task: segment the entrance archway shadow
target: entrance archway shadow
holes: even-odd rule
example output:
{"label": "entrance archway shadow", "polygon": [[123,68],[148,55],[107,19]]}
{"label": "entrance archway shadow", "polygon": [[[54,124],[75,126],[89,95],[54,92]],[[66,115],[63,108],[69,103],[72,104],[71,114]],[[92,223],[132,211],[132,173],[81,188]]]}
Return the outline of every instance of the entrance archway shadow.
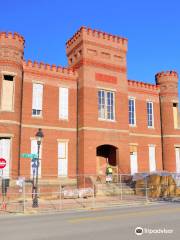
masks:
{"label": "entrance archway shadow", "polygon": [[114,169],[114,173],[118,174],[117,173],[117,153],[116,153],[118,148],[112,145],[104,144],[106,145],[101,145],[96,148],[97,166],[97,174],[100,175],[106,175],[106,171],[107,165],[112,165],[110,166]]}

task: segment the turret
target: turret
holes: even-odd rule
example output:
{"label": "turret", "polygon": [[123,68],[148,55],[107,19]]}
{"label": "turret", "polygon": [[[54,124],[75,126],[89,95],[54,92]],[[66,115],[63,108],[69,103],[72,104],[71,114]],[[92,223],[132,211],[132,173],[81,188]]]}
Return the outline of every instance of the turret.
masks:
{"label": "turret", "polygon": [[177,72],[173,71],[168,71],[164,72],[161,72],[156,74],[155,76],[156,80],[156,84],[160,86],[160,95],[163,96],[171,96],[171,98],[178,97],[178,88],[177,90],[178,84],[178,76]]}
{"label": "turret", "polygon": [[[13,117],[14,115],[14,120],[19,121],[20,106],[21,98],[22,75],[23,67],[24,44],[24,38],[17,33],[11,34],[13,33],[9,33],[1,32],[0,35],[0,67],[1,81],[2,79],[1,86],[2,90],[0,91],[2,92],[1,99],[1,103],[0,107],[1,113],[14,112]],[[10,118],[12,119],[12,115]]]}
{"label": "turret", "polygon": [[178,98],[178,76],[177,72],[173,71],[168,71],[164,72],[156,73],[156,77],[155,75],[157,85],[159,85],[160,89],[160,109],[161,117],[162,139],[162,150],[163,160],[164,170],[175,172],[176,170],[176,157],[175,153],[176,151],[175,147],[178,142],[177,142],[179,134],[179,121],[178,114],[179,116],[178,103],[179,103]]}
{"label": "turret", "polygon": [[[7,163],[6,170],[4,174],[6,178],[10,178],[18,175],[19,167],[19,151],[20,141],[19,143],[20,135],[21,111],[22,92],[23,72],[24,39],[22,36],[17,33],[10,33],[0,32],[0,93],[1,91],[0,100],[0,147],[4,147],[3,153],[1,153],[1,157],[6,158]],[[12,170],[11,166],[14,166]]]}
{"label": "turret", "polygon": [[162,119],[163,131],[166,133],[170,132],[175,129],[173,128],[178,128],[178,80],[178,76],[177,72],[173,71],[168,71],[164,72],[161,72],[156,74],[155,79],[156,77],[156,82],[160,87],[160,97],[161,107]]}

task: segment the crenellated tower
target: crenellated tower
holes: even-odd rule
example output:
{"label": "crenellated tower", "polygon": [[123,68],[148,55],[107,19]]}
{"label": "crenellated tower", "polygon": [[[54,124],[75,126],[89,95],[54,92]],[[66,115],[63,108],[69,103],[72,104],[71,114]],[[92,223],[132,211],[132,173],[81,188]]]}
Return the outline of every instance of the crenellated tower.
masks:
{"label": "crenellated tower", "polygon": [[165,72],[161,72],[156,74],[155,76],[156,80],[156,84],[160,86],[160,106],[161,118],[162,134],[163,156],[164,170],[170,171],[174,171],[175,168],[176,170],[176,153],[175,148],[177,144],[177,140],[176,138],[179,134],[179,116],[178,118],[179,113],[178,106],[179,102],[178,97],[178,76],[177,72],[173,71],[167,71]]}
{"label": "crenellated tower", "polygon": [[[69,66],[76,70],[78,74],[78,132],[79,150],[78,148],[79,173],[96,174],[97,163],[96,160],[97,154],[96,149],[104,143],[107,145],[112,145],[120,151],[116,153],[116,163],[122,171],[129,171],[128,165],[123,166],[125,159],[129,158],[128,143],[128,136],[121,136],[121,130],[119,130],[119,134],[115,136],[115,129],[123,129],[123,135],[127,131],[128,133],[128,101],[127,90],[128,86],[127,75],[127,66],[126,61],[127,45],[128,39],[115,35],[85,27],[81,27],[66,44],[66,51]],[[106,99],[111,95],[111,102],[114,106],[113,114],[112,118],[107,116],[107,106],[104,113],[103,106],[100,107],[101,102],[100,97],[101,93],[105,97],[106,106],[110,100]],[[119,103],[119,107],[121,110],[121,116],[123,115],[123,119],[119,114],[119,109],[117,109],[117,102]],[[118,161],[118,156],[121,155],[121,161]],[[103,130],[108,128],[109,134]],[[100,116],[101,112],[103,116]]]}
{"label": "crenellated tower", "polygon": [[[5,157],[7,161],[7,165],[5,173],[5,177],[18,176],[19,166],[20,130],[21,116],[21,111],[22,93],[23,71],[24,42],[24,38],[17,33],[4,32],[0,32],[0,93],[1,91],[0,100],[0,145],[4,147],[1,153],[1,157]],[[13,168],[9,167],[13,165]]]}

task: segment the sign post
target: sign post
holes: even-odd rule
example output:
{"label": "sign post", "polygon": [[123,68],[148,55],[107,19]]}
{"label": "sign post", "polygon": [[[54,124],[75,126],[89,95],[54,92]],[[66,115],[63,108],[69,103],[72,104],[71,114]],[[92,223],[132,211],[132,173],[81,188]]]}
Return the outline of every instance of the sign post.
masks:
{"label": "sign post", "polygon": [[2,185],[1,183],[2,191],[2,197],[3,195],[2,204],[2,209],[6,209],[5,197],[6,191],[5,181],[4,180],[6,179],[3,179],[3,170],[6,166],[6,160],[4,158],[0,158],[0,168],[2,171]]}

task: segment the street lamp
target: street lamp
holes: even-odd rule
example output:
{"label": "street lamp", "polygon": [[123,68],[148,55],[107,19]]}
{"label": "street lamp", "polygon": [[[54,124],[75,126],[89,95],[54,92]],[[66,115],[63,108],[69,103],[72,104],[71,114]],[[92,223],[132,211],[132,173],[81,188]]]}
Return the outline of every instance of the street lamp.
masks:
{"label": "street lamp", "polygon": [[36,208],[36,207],[40,206],[38,204],[38,178],[39,162],[40,147],[42,140],[42,139],[44,136],[44,135],[41,128],[39,128],[38,131],[35,136],[37,140],[37,155],[36,170],[36,176],[35,187],[34,185],[35,190],[33,198],[33,202],[32,207]]}

